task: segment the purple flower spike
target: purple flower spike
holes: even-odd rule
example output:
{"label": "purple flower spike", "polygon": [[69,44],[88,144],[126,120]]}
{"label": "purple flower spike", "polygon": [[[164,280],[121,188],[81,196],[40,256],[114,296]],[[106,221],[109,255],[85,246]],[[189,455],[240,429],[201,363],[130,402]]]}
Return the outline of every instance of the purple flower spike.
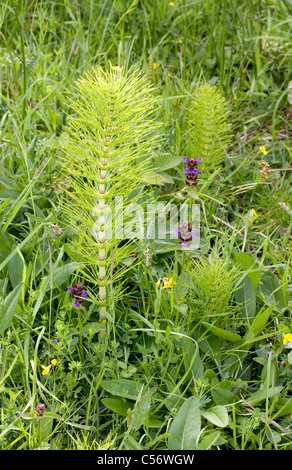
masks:
{"label": "purple flower spike", "polygon": [[78,284],[74,284],[73,287],[68,287],[68,292],[70,292],[73,298],[74,300],[75,298],[75,307],[79,308],[82,304],[84,300],[87,296],[87,291],[83,289],[82,288],[82,284],[80,283],[76,283]]}
{"label": "purple flower spike", "polygon": [[46,411],[46,406],[47,405],[40,403],[36,406],[35,411],[36,416],[40,418],[43,417]]}
{"label": "purple flower spike", "polygon": [[181,242],[180,245],[181,248],[186,248],[190,246],[194,237],[195,239],[197,236],[198,231],[196,230],[192,231],[191,225],[190,223],[186,221],[181,223],[179,230],[177,229],[175,230]]}
{"label": "purple flower spike", "polygon": [[197,165],[201,163],[201,158],[198,158],[197,160],[193,158],[189,159],[187,157],[183,157],[184,164],[185,162],[186,164],[186,168],[184,169],[184,173],[186,176],[186,185],[190,187],[195,187],[197,186],[198,178],[198,174],[203,172],[201,169],[200,172],[197,168]]}

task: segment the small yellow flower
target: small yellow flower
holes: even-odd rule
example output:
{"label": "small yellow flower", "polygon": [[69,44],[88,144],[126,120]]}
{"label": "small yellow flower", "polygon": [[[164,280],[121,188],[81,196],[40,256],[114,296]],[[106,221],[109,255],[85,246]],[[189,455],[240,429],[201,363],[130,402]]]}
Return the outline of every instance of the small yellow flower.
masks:
{"label": "small yellow flower", "polygon": [[50,369],[52,366],[52,365],[47,366],[41,365],[42,369],[43,369],[42,374],[43,375],[47,375],[49,373]]}
{"label": "small yellow flower", "polygon": [[287,333],[288,334],[285,334],[283,339],[283,343],[285,346],[288,342],[292,341],[292,335],[291,333]]}
{"label": "small yellow flower", "polygon": [[258,215],[256,211],[252,208],[251,210],[254,216],[257,216]]}
{"label": "small yellow flower", "polygon": [[112,66],[112,69],[116,71],[120,71],[121,69],[121,67],[119,66]]}
{"label": "small yellow flower", "polygon": [[153,64],[153,68],[156,69],[161,65],[155,62]]}
{"label": "small yellow flower", "polygon": [[173,287],[171,286],[176,284],[176,282],[171,279],[173,278],[166,279],[168,278],[163,278],[164,283],[164,287],[163,285],[162,289],[170,289]]}
{"label": "small yellow flower", "polygon": [[169,1],[169,5],[173,7],[175,6],[175,3],[171,1],[170,3]]}
{"label": "small yellow flower", "polygon": [[237,100],[237,96],[235,94],[233,97],[234,100]]}
{"label": "small yellow flower", "polygon": [[259,149],[265,156],[267,153],[268,153],[265,146],[260,146]]}
{"label": "small yellow flower", "polygon": [[162,279],[164,285],[163,285],[162,289],[169,289],[174,285],[176,285],[176,282],[171,279],[173,278],[162,277],[161,279],[160,277],[156,284],[157,289],[160,285]]}
{"label": "small yellow flower", "polygon": [[57,363],[57,361],[58,360],[54,359],[50,362],[52,363],[48,366],[41,365],[42,369],[43,369],[42,374],[43,375],[47,375],[49,372],[53,364],[54,367]]}
{"label": "small yellow flower", "polygon": [[157,288],[159,288],[161,280],[161,278],[155,283],[157,284],[155,284]]}

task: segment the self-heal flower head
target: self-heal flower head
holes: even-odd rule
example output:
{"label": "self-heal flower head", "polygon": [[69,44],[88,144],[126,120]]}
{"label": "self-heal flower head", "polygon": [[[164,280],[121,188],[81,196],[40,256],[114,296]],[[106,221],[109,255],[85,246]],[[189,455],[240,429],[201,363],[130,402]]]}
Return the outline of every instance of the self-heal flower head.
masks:
{"label": "self-heal flower head", "polygon": [[201,158],[195,159],[194,158],[188,159],[187,157],[183,157],[183,162],[186,163],[186,168],[184,169],[184,173],[186,176],[186,185],[190,187],[194,187],[197,186],[198,178],[198,174],[203,173],[205,172],[203,170],[199,170],[197,169],[197,165],[201,163]]}
{"label": "self-heal flower head", "polygon": [[44,415],[46,411],[46,405],[41,403],[40,403],[36,406],[35,411],[35,413],[37,417],[41,417],[44,416]]}
{"label": "self-heal flower head", "polygon": [[179,229],[175,229],[176,234],[180,240],[180,247],[182,248],[186,248],[190,246],[192,242],[193,239],[197,237],[198,230],[192,230],[191,224],[186,221],[181,224]]}
{"label": "self-heal flower head", "polygon": [[67,288],[69,293],[72,295],[73,299],[75,299],[75,307],[77,308],[81,307],[82,303],[87,296],[87,291],[82,288],[82,284],[81,283],[77,283],[73,285],[73,287],[70,286]]}
{"label": "self-heal flower head", "polygon": [[[271,173],[270,167],[269,163],[264,160],[260,160],[262,161],[259,164],[260,168],[260,172],[261,178],[264,182],[267,178],[268,173]],[[266,151],[265,154],[267,153]]]}

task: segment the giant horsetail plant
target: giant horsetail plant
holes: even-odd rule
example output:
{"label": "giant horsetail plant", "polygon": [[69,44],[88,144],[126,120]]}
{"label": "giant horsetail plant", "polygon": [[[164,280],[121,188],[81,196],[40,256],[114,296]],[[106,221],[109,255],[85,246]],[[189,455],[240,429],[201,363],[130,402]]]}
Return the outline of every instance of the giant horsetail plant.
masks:
{"label": "giant horsetail plant", "polygon": [[108,292],[114,293],[114,300],[121,294],[122,279],[129,266],[123,263],[133,249],[133,238],[138,231],[131,230],[136,223],[141,226],[137,238],[143,236],[143,220],[132,222],[138,198],[136,189],[142,187],[153,172],[152,162],[153,150],[157,146],[159,125],[154,118],[158,103],[146,76],[133,67],[126,73],[122,68],[110,66],[109,71],[98,67],[78,79],[76,86],[76,96],[70,100],[71,115],[70,123],[64,135],[65,143],[61,159],[62,171],[69,183],[62,206],[68,221],[68,225],[76,234],[71,240],[69,251],[71,258],[81,264],[80,275],[99,291],[95,294],[99,304],[99,319],[104,322],[107,309]]}
{"label": "giant horsetail plant", "polygon": [[[198,86],[193,95],[188,110],[187,122],[188,130],[188,143],[189,153],[193,157],[188,159],[184,156],[184,162],[186,166],[185,172],[186,176],[186,184],[190,187],[196,187],[199,173],[204,173],[200,178],[207,178],[220,168],[230,141],[231,135],[231,126],[228,120],[229,112],[226,101],[217,87],[205,83]],[[201,169],[196,169],[199,164]]]}

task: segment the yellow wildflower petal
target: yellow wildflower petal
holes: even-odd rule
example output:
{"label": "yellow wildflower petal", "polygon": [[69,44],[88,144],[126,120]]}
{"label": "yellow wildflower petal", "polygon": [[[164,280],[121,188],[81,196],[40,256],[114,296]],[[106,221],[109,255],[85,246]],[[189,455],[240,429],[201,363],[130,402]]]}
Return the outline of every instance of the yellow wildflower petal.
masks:
{"label": "yellow wildflower petal", "polygon": [[175,6],[175,3],[171,1],[172,2],[169,2],[170,7],[171,6]]}
{"label": "yellow wildflower petal", "polygon": [[43,375],[47,375],[49,373],[51,366],[52,365],[47,366],[41,365],[42,369],[43,369],[42,374]]}
{"label": "yellow wildflower petal", "polygon": [[170,283],[166,283],[162,288],[163,289],[167,289],[171,288],[171,284]]}
{"label": "yellow wildflower petal", "polygon": [[161,285],[160,284],[161,279],[160,279],[155,283],[157,284],[155,284],[157,288]]}
{"label": "yellow wildflower petal", "polygon": [[55,359],[54,358],[51,362],[52,365],[56,365],[57,364],[57,360]]}
{"label": "yellow wildflower petal", "polygon": [[268,153],[265,147],[266,146],[262,146],[258,148],[260,149],[259,150],[265,155]]}
{"label": "yellow wildflower petal", "polygon": [[292,341],[292,334],[290,333],[286,334],[285,333],[283,340],[283,344],[287,344],[288,342]]}
{"label": "yellow wildflower petal", "polygon": [[171,289],[169,288],[173,287],[171,286],[176,284],[176,282],[171,279],[173,278],[169,278],[169,279],[164,277],[163,279],[164,283],[164,287],[163,285],[162,289]]}
{"label": "yellow wildflower petal", "polygon": [[251,209],[253,214],[256,216],[258,215],[254,209]]}
{"label": "yellow wildflower petal", "polygon": [[158,68],[160,65],[160,64],[154,62],[153,65],[154,69]]}

